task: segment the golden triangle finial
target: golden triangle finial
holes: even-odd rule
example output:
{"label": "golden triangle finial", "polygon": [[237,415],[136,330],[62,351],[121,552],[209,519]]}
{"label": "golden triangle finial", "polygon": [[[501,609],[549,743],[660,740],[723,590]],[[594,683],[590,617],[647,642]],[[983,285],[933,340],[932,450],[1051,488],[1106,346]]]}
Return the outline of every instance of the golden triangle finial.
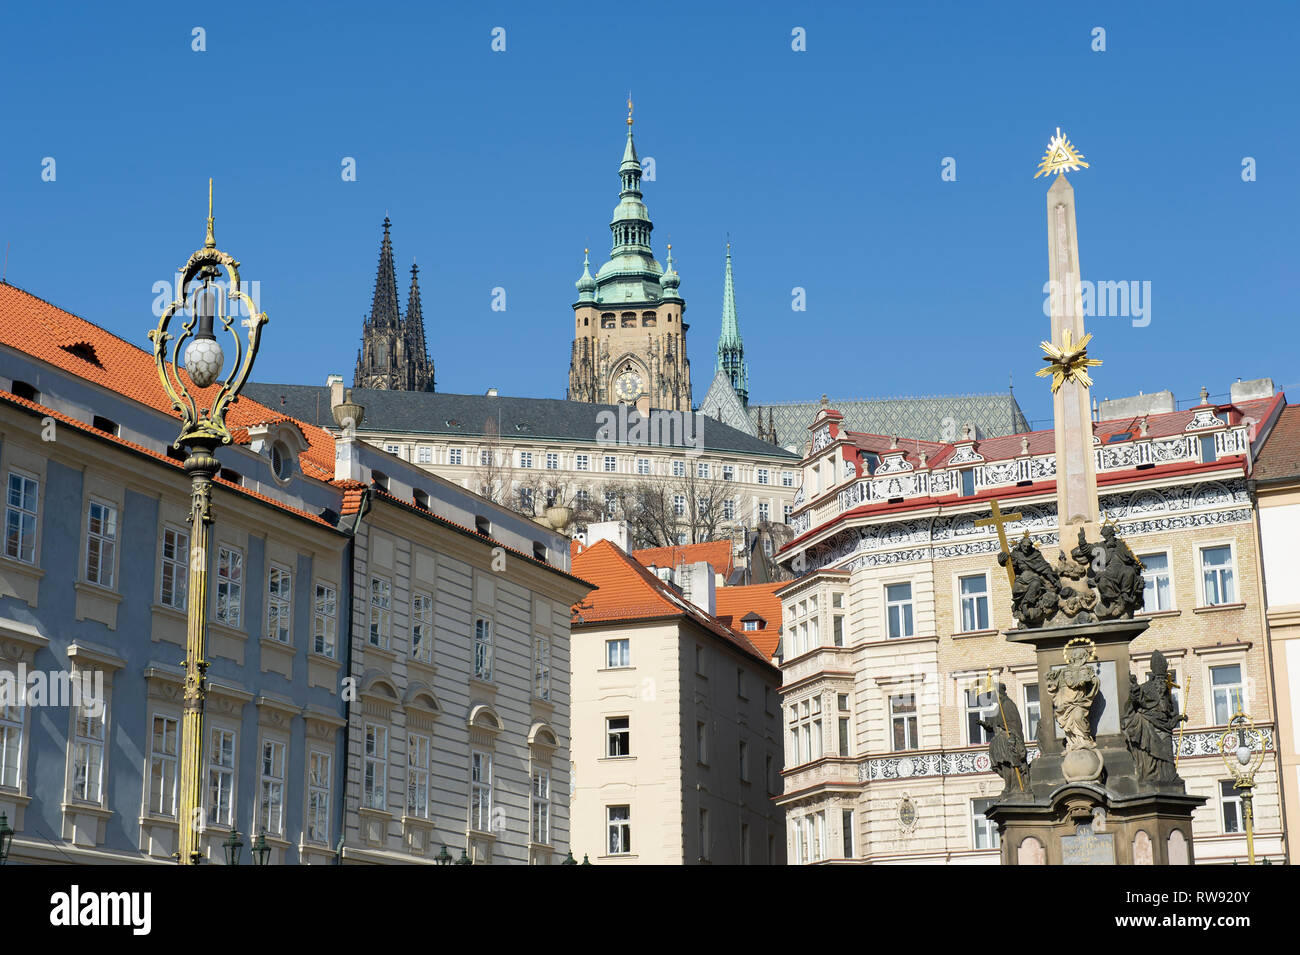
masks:
{"label": "golden triangle finial", "polygon": [[215,248],[213,207],[213,181],[211,177],[209,180],[209,207],[207,221],[207,229],[205,241],[205,248]]}
{"label": "golden triangle finial", "polygon": [[1083,156],[1061,131],[1059,125],[1056,129],[1056,135],[1051,138],[1034,178],[1055,172],[1074,171],[1080,168],[1088,168],[1089,164],[1083,161]]}
{"label": "golden triangle finial", "polygon": [[628,111],[627,124],[630,128],[633,124],[633,102],[630,90],[627,103]]}

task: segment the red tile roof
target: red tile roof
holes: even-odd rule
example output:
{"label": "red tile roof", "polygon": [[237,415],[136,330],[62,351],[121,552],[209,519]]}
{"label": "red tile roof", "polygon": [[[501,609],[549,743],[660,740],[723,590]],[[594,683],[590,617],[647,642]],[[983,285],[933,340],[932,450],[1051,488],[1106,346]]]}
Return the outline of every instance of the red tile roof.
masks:
{"label": "red tile roof", "polygon": [[[120,338],[13,285],[0,283],[0,343],[132,400],[178,418],[158,379],[152,351]],[[321,480],[332,480],[334,473],[334,439],[325,429],[294,420],[310,446],[299,457],[304,473]],[[228,407],[227,422],[233,434],[238,433],[247,442],[247,428],[259,424],[291,419],[244,396]],[[216,386],[196,392],[196,400],[213,395]],[[148,344],[147,330],[142,324],[140,340]]]}
{"label": "red tile roof", "polygon": [[1300,405],[1284,408],[1276,423],[1266,439],[1256,459],[1253,476],[1257,482],[1270,482],[1300,479]]}
{"label": "red tile roof", "polygon": [[734,569],[734,560],[731,542],[725,540],[673,546],[641,549],[632,551],[631,556],[644,566],[671,567],[703,561],[709,563],[717,574],[721,574],[724,580],[729,579]]}
{"label": "red tile roof", "polygon": [[[768,583],[742,586],[716,588],[716,616],[720,622],[743,633],[768,659],[774,656],[779,645],[782,620],[782,602],[775,594],[789,582],[780,581]],[[744,631],[742,620],[751,612],[762,618],[762,627],[756,631]]]}
{"label": "red tile roof", "polygon": [[744,635],[731,629],[692,604],[610,541],[601,540],[585,549],[574,559],[573,572],[596,586],[596,590],[573,608],[574,627],[596,623],[625,622],[674,618],[687,618],[742,652],[769,664],[769,657]]}

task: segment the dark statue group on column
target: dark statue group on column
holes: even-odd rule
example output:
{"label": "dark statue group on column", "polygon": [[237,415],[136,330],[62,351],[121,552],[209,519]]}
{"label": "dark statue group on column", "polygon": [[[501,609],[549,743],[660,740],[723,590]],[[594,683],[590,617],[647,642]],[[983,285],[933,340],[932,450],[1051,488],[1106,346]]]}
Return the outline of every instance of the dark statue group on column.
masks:
{"label": "dark statue group on column", "polygon": [[991,767],[1004,780],[1004,794],[1028,791],[1029,775],[1029,765],[1022,721],[1018,709],[1007,694],[1005,684],[999,683],[997,690],[998,713],[989,720],[979,720],[979,724],[990,734],[989,752]]}
{"label": "dark statue group on column", "polygon": [[1179,778],[1176,770],[1174,748],[1174,732],[1187,715],[1179,713],[1171,694],[1172,682],[1165,657],[1158,649],[1152,653],[1150,675],[1140,686],[1134,673],[1130,672],[1129,695],[1122,718],[1121,725],[1128,748],[1134,759],[1138,782],[1158,785],[1176,783]]}
{"label": "dark statue group on column", "polygon": [[1068,557],[1061,551],[1055,566],[1047,561],[1027,534],[1006,552],[998,553],[998,563],[1005,567],[1009,561],[1015,576],[1012,591],[1012,613],[1024,628],[1036,628],[1051,624],[1079,623],[1130,618],[1144,606],[1142,565],[1110,523],[1101,527],[1102,540],[1096,544],[1089,543],[1081,528],[1077,544]]}

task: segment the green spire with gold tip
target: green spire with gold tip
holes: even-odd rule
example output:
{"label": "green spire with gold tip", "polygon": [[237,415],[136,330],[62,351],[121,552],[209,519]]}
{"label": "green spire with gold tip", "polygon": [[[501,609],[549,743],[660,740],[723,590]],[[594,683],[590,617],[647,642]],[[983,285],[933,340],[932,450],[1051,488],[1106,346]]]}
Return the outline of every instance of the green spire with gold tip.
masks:
{"label": "green spire with gold tip", "polygon": [[743,343],[739,330],[735,300],[730,243],[727,242],[721,331],[717,351],[717,365],[714,371],[721,370],[726,374],[738,396],[747,404],[748,390],[748,373],[744,355]]}

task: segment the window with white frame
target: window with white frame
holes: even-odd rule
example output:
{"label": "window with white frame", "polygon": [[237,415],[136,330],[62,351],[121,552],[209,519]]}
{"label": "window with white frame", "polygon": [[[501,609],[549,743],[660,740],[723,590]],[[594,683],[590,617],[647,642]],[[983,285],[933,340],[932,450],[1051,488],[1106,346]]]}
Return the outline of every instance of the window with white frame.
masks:
{"label": "window with white frame", "polygon": [[560,457],[558,453],[554,452],[546,452],[545,465],[546,469],[551,470],[558,470],[560,466]]}
{"label": "window with white frame", "polygon": [[626,638],[606,640],[606,666],[609,668],[630,667],[630,639]]}
{"label": "window with white frame", "polygon": [[1157,552],[1138,555],[1143,566],[1144,596],[1144,612],[1152,613],[1173,609],[1173,596],[1170,573],[1168,552]]}
{"label": "window with white frame", "polygon": [[432,463],[432,448],[426,445],[422,445],[417,448],[417,463],[424,464]]}
{"label": "window with white frame", "polygon": [[605,455],[603,463],[604,471],[609,472],[613,472],[617,471],[617,458],[613,455]]}
{"label": "window with white frame", "polygon": [[152,721],[149,792],[149,811],[154,814],[166,816],[176,816],[179,728],[179,723],[176,718],[155,714]]}
{"label": "window with white frame", "polygon": [[968,745],[979,745],[988,743],[991,737],[988,730],[980,724],[982,720],[991,722],[997,710],[997,695],[992,692],[984,692],[974,689],[966,689],[965,694],[965,701],[967,736]]}
{"label": "window with white frame", "polygon": [[491,451],[486,449],[481,449],[479,455],[480,467],[489,467],[493,465],[493,456]]}
{"label": "window with white frame", "polygon": [[919,748],[918,718],[916,698],[914,693],[892,694],[889,699],[890,721],[892,736],[892,750],[897,751],[911,750]]}
{"label": "window with white frame", "polygon": [[477,617],[475,621],[474,652],[474,677],[484,681],[491,681],[493,669],[493,650],[491,621],[483,617]]}
{"label": "window with white frame", "polygon": [[33,478],[11,471],[8,476],[5,553],[8,557],[28,563],[35,563],[35,543],[39,502],[39,482]]}
{"label": "window with white frame", "polygon": [[492,782],[492,753],[473,750],[471,758],[470,828],[478,831],[487,832],[491,830],[493,801]]}
{"label": "window with white frame", "polygon": [[887,636],[892,639],[912,637],[914,634],[912,588],[910,581],[885,585],[885,598],[887,621]]}
{"label": "window with white frame", "polygon": [[1037,683],[1032,683],[1024,686],[1023,690],[1024,696],[1025,714],[1027,739],[1032,741],[1036,740],[1041,716],[1041,707],[1039,695],[1039,687]]}
{"label": "window with white frame", "polygon": [[673,508],[674,516],[679,517],[684,517],[686,513],[686,499],[684,495],[676,493],[673,497]]}
{"label": "window with white frame", "polygon": [[433,596],[428,592],[414,591],[411,598],[410,656],[415,659],[429,664],[432,660],[434,636],[433,631]]}
{"label": "window with white frame", "polygon": [[74,723],[73,752],[73,798],[81,801],[98,804],[102,802],[105,731],[104,711],[95,712],[95,708],[84,706],[77,707]]}
{"label": "window with white frame", "polygon": [[770,473],[768,468],[760,467],[756,469],[756,483],[763,485],[767,485],[770,483],[769,476]]}
{"label": "window with white frame", "polygon": [[823,745],[821,707],[821,701],[818,695],[790,706],[790,719],[791,765],[807,763],[823,756]]}
{"label": "window with white frame", "polygon": [[313,648],[316,653],[333,658],[336,652],[337,634],[337,593],[333,586],[317,580],[315,587],[313,636]]}
{"label": "window with white frame", "polygon": [[794,487],[794,474],[790,471],[782,471],[782,478],[781,482],[783,487]]}
{"label": "window with white frame", "polygon": [[88,582],[107,588],[112,588],[114,583],[115,556],[118,518],[117,509],[114,505],[91,498],[88,504],[85,575]]}
{"label": "window with white frame", "polygon": [[243,552],[231,547],[221,546],[218,550],[216,600],[215,618],[218,622],[234,628],[240,627],[242,607]]}
{"label": "window with white frame", "polygon": [[281,835],[283,831],[284,784],[285,780],[285,743],[265,738],[262,742],[259,811],[259,821],[263,829],[270,835]]}
{"label": "window with white frame", "polygon": [[814,813],[809,813],[796,822],[796,827],[801,830],[797,848],[797,862],[802,865],[823,861],[826,857],[825,847],[826,827],[825,810]]}
{"label": "window with white frame", "polygon": [[724,498],[723,503],[723,520],[734,520],[736,512],[736,503],[734,498]]}
{"label": "window with white frame", "polygon": [[586,508],[589,504],[590,498],[590,494],[588,490],[584,489],[579,489],[575,494],[575,503],[577,508],[581,510]]}
{"label": "window with white frame", "polygon": [[309,841],[321,844],[328,844],[330,840],[330,830],[329,826],[331,791],[331,754],[319,751],[313,751],[309,753],[308,800],[306,827],[306,837]]}
{"label": "window with white frame", "polygon": [[760,502],[757,506],[757,520],[760,522],[768,522],[770,519],[770,506],[768,502]]}
{"label": "window with white frame", "polygon": [[1199,550],[1203,584],[1204,606],[1214,606],[1236,602],[1232,549],[1228,544],[1219,546],[1203,547]]}
{"label": "window with white frame", "polygon": [[1223,832],[1228,834],[1244,832],[1243,809],[1240,791],[1236,787],[1234,780],[1219,780],[1219,787],[1220,802]]}
{"label": "window with white frame", "polygon": [[989,628],[988,582],[986,574],[977,574],[958,577],[962,632],[968,632],[984,630]]}
{"label": "window with white frame", "polygon": [[548,770],[534,768],[532,775],[531,818],[531,839],[534,844],[549,845],[551,841],[550,816],[551,818],[550,774]]}
{"label": "window with white frame", "polygon": [[410,732],[407,737],[408,751],[407,803],[407,814],[412,817],[425,818],[429,817],[429,793],[431,740],[429,736]]}
{"label": "window with white frame", "polygon": [[1240,664],[1228,664],[1210,667],[1210,680],[1214,725],[1227,725],[1238,711],[1244,711],[1244,687],[1242,679],[1242,668]]}
{"label": "window with white frame", "polygon": [[686,471],[685,462],[681,460],[674,460],[672,463],[672,476],[678,478],[685,477]]}
{"label": "window with white frame", "polygon": [[188,577],[189,545],[189,533],[182,529],[165,525],[163,529],[160,575],[160,586],[159,601],[161,605],[178,610],[186,609]]}
{"label": "window with white frame", "polygon": [[788,524],[788,518],[792,515],[793,509],[793,505],[787,503],[782,505],[782,510],[783,518]]}
{"label": "window with white frame", "polygon": [[24,724],[23,720],[24,709],[7,702],[0,702],[0,786],[20,790],[22,740]]}
{"label": "window with white frame", "polygon": [[606,717],[606,732],[607,740],[606,757],[621,757],[630,755],[630,717],[626,716]]}
{"label": "window with white frame", "polygon": [[648,475],[651,473],[650,462],[648,458],[636,458],[636,473],[640,475]]}
{"label": "window with white frame", "polygon": [[735,477],[735,471],[734,466],[726,464],[722,465],[722,479],[725,481],[733,481]]}
{"label": "window with white frame", "polygon": [[618,496],[616,492],[606,491],[604,494],[604,508],[606,519],[612,519],[618,509]]}
{"label": "window with white frame", "polygon": [[386,649],[389,645],[391,630],[391,581],[384,577],[372,576],[370,584],[369,619],[368,641],[370,645]]}
{"label": "window with white frame", "polygon": [[208,752],[208,822],[228,828],[232,825],[235,787],[235,760],[236,732],[227,729],[214,727],[211,731]]}
{"label": "window with white frame", "polygon": [[448,448],[448,465],[462,465],[463,461],[463,450],[460,448]]}
{"label": "window with white frame", "polygon": [[755,620],[746,620],[742,622],[744,632],[756,632],[759,628],[759,621]]}
{"label": "window with white frame", "polygon": [[267,637],[287,645],[291,639],[291,609],[292,587],[291,574],[288,568],[272,562],[268,573],[267,596]]}
{"label": "window with white frame", "polygon": [[532,468],[532,452],[526,451],[519,451],[519,464],[520,468]]}
{"label": "window with white frame", "polygon": [[630,821],[630,806],[625,805],[607,806],[608,851],[610,855],[617,855],[630,854],[632,850],[631,844]]}
{"label": "window with white frame", "polygon": [[588,454],[579,453],[575,455],[575,469],[581,471],[586,471],[590,469],[590,459]]}
{"label": "window with white frame", "polygon": [[707,462],[697,462],[697,479],[707,479],[710,475],[710,464]]}
{"label": "window with white frame", "polygon": [[534,510],[534,494],[532,488],[525,487],[518,489],[519,503],[522,510],[526,513],[531,514]]}
{"label": "window with white frame", "polygon": [[363,776],[363,805],[368,808],[387,810],[387,804],[388,729],[384,726],[369,722],[364,725]]}
{"label": "window with white frame", "polygon": [[387,443],[385,446],[385,451],[390,454],[400,456],[401,446],[398,444]]}
{"label": "window with white frame", "polygon": [[984,813],[996,800],[988,798],[972,800],[971,808],[972,826],[972,848],[977,849],[995,849],[999,847],[1000,841],[997,826],[985,817]]}
{"label": "window with white frame", "polygon": [[544,701],[549,701],[551,697],[551,641],[548,635],[539,634],[534,636],[534,694],[537,699]]}

